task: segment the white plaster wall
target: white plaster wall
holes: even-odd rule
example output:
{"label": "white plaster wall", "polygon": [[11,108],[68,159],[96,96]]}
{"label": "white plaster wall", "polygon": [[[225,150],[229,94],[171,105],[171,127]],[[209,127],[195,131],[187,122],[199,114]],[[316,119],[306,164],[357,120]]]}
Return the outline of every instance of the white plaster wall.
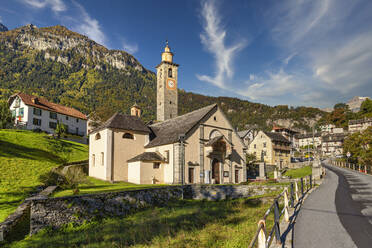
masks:
{"label": "white plaster wall", "polygon": [[160,166],[164,167],[164,183],[167,184],[171,184],[175,181],[173,180],[174,174],[174,159],[173,144],[167,144],[169,145],[165,145],[157,147],[148,148],[147,147],[146,152],[154,152],[158,151],[160,153],[165,157],[166,156],[165,151],[169,150],[169,163],[164,163]]}
{"label": "white plaster wall", "polygon": [[[50,133],[54,133],[54,129],[49,127],[49,122],[55,122],[59,121],[64,124],[69,126],[69,133],[76,134],[76,128],[78,128],[78,134],[86,136],[87,134],[87,120],[80,119],[73,117],[64,115],[57,113],[57,120],[51,119],[50,116],[50,111],[45,110],[41,109],[43,115],[39,116],[34,115],[33,112],[34,107],[25,105],[23,101],[20,102],[20,107],[16,108],[15,106],[16,100],[14,100],[10,107],[10,110],[16,110],[16,116],[19,116],[19,108],[24,108],[24,117],[20,120],[27,123],[26,128],[30,130],[39,129],[46,132]],[[33,118],[41,119],[41,126],[33,125]],[[18,118],[16,118],[15,123],[17,123]]]}
{"label": "white plaster wall", "polygon": [[[96,133],[89,135],[89,143],[90,141],[89,150],[89,176],[104,180],[110,180],[107,169],[108,160],[108,156],[110,156],[110,154],[108,154],[108,147],[109,147],[107,143],[109,141],[108,134],[111,130],[105,129],[99,132],[97,132],[101,135],[101,139],[97,140],[95,139]],[[105,164],[101,165],[101,155],[102,151],[104,154],[104,163]],[[95,156],[95,163],[93,167],[93,164],[93,153]]]}
{"label": "white plaster wall", "polygon": [[141,162],[139,161],[135,161],[137,162],[132,162],[128,163],[128,182],[139,184],[141,183]]}

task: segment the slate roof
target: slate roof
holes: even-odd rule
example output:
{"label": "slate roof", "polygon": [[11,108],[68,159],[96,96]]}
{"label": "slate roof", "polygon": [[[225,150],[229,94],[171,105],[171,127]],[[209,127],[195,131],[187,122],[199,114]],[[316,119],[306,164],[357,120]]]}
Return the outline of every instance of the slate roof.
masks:
{"label": "slate roof", "polygon": [[143,123],[141,119],[136,116],[125,115],[117,112],[102,125],[96,129],[91,132],[92,133],[99,131],[103,129],[110,128],[120,129],[150,133],[150,131],[148,127]]}
{"label": "slate roof", "polygon": [[203,118],[209,114],[213,112],[214,113],[217,109],[217,104],[213,104],[203,108],[193,111],[181,116],[161,122],[150,125],[149,128],[152,130],[155,137],[151,140],[149,144],[144,147],[148,148],[162,145],[176,143],[179,139],[179,135],[183,134],[187,136],[188,132],[195,126],[200,123]]}
{"label": "slate roof", "polygon": [[263,132],[273,141],[281,142],[290,144],[291,142],[282,135],[278,133],[272,132]]}
{"label": "slate roof", "polygon": [[165,162],[165,160],[159,153],[155,152],[145,152],[132,158],[127,161],[128,162],[144,161],[145,162]]}
{"label": "slate roof", "polygon": [[10,106],[14,100],[18,95],[24,103],[25,105],[34,107],[52,112],[55,112],[61,114],[66,115],[85,120],[87,120],[87,116],[79,111],[73,108],[54,103],[50,102],[44,98],[26,94],[21,92],[19,93],[14,94],[9,98],[8,102]]}
{"label": "slate roof", "polygon": [[[311,138],[313,137],[313,134],[312,133],[308,133],[306,134],[298,134],[294,136],[298,139]],[[314,137],[321,137],[321,133],[319,132],[315,133],[314,132]]]}
{"label": "slate roof", "polygon": [[244,138],[249,132],[251,130],[245,130],[241,131],[237,132],[237,133],[240,138]]}

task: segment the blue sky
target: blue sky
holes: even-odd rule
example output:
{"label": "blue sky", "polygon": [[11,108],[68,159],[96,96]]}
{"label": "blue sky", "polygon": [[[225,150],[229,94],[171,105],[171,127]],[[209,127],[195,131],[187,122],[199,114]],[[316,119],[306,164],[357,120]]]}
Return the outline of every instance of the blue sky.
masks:
{"label": "blue sky", "polygon": [[11,29],[30,23],[40,27],[61,24],[74,31],[84,34],[111,49],[124,50],[132,54],[147,68],[153,70],[160,60],[160,55],[167,38],[175,55],[174,61],[179,64],[179,87],[192,92],[215,96],[230,96],[271,105],[285,104],[295,106],[330,107],[339,102],[345,102],[353,96],[372,96],[372,0],[271,0],[249,1],[207,0],[203,1],[191,0],[184,1],[116,0],[97,1],[57,0],[0,0],[0,22]]}

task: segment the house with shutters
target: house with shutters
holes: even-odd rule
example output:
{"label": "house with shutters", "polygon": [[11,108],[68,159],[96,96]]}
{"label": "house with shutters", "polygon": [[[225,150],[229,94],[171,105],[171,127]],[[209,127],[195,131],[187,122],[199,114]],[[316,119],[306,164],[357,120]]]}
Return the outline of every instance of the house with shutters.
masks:
{"label": "house with shutters", "polygon": [[13,95],[7,100],[12,114],[15,119],[15,124],[29,130],[41,130],[49,133],[53,133],[57,126],[57,121],[65,125],[68,133],[83,136],[87,136],[87,119],[86,115],[73,108],[50,102],[44,98],[31,95],[20,92]]}
{"label": "house with shutters", "polygon": [[209,105],[178,117],[178,93],[177,89],[178,77],[177,73],[178,65],[173,62],[173,54],[167,44],[162,55],[162,61],[157,67],[157,120],[147,124],[142,121],[140,107],[136,105],[131,108],[130,115],[116,113],[101,126],[91,132],[89,136],[90,145],[89,150],[89,175],[96,178],[109,181],[124,181],[139,184],[211,184],[240,183],[246,181],[246,146],[220,108],[217,104]]}

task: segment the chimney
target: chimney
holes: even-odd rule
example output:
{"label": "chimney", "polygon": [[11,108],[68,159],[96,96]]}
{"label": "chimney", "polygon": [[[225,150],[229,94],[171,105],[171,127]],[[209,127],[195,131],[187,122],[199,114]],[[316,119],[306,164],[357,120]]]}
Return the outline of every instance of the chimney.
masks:
{"label": "chimney", "polygon": [[33,97],[35,98],[32,98],[32,102],[35,104],[38,104],[39,102],[37,97]]}
{"label": "chimney", "polygon": [[131,116],[136,116],[140,118],[141,116],[141,108],[135,103],[131,108]]}

